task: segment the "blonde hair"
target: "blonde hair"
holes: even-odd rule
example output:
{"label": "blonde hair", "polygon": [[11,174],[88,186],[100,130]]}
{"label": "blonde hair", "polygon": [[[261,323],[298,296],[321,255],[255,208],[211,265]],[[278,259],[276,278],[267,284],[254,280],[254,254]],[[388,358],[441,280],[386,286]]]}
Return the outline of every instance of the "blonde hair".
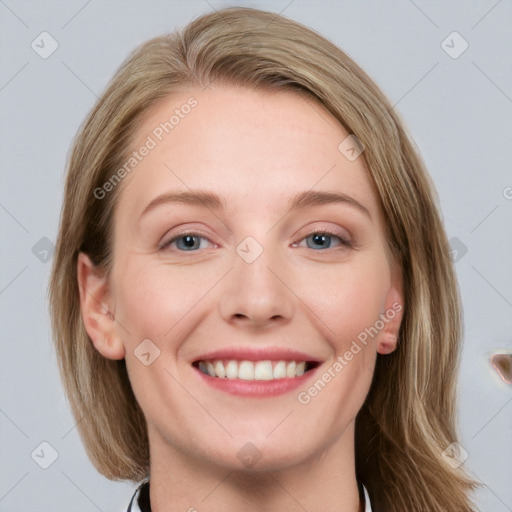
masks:
{"label": "blonde hair", "polygon": [[143,115],[157,100],[189,86],[205,86],[212,81],[271,91],[296,91],[318,99],[337,120],[365,146],[364,157],[381,202],[390,250],[404,277],[404,315],[397,349],[392,355],[378,356],[373,384],[356,421],[356,474],[369,491],[374,509],[414,512],[467,511],[473,509],[468,495],[475,485],[460,468],[452,469],[441,454],[457,438],[455,428],[455,389],[461,333],[459,298],[447,242],[428,175],[393,108],[374,83],[343,51],[310,29],[273,13],[247,8],[229,8],[197,18],[180,32],[152,39],[141,46],[123,64],[81,128],[75,140],[68,167],[65,195],[49,291],[53,331],[61,374],[88,455],[99,471],[110,479],[141,480],[149,475],[150,465],[146,422],[129,383],[125,362],[106,359],[95,350],[81,320],[76,260],[80,251],[87,253],[94,264],[108,272],[112,265],[112,221],[120,187],[115,188],[101,200],[96,198],[93,190],[102,186],[125,161]]}

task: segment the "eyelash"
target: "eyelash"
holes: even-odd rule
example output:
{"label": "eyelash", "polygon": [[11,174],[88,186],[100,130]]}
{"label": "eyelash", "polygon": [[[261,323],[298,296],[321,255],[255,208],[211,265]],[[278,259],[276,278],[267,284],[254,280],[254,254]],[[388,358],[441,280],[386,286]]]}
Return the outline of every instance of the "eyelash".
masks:
{"label": "eyelash", "polygon": [[[348,240],[339,234],[327,229],[323,230],[316,230],[312,231],[297,242],[292,243],[293,247],[297,247],[298,243],[314,235],[326,235],[332,238],[337,238],[340,242],[339,246],[350,248],[354,245]],[[184,237],[189,236],[207,240],[212,243],[207,237],[200,233],[192,231],[188,231],[179,234],[161,244],[160,249],[163,250],[168,250],[171,244]],[[178,250],[178,252],[195,252],[199,249],[197,249],[188,251],[184,250]],[[320,249],[320,252],[330,249],[334,249],[337,247],[329,247],[325,249]]]}

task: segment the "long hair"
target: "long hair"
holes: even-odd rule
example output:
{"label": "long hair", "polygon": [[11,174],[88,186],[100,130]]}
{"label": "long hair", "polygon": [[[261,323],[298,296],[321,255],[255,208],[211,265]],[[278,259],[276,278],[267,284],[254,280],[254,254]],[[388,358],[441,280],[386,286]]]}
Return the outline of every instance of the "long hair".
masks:
{"label": "long hair", "polygon": [[62,213],[49,290],[53,332],[62,378],[88,455],[100,473],[111,479],[141,480],[149,475],[150,462],[146,422],[129,383],[125,362],[106,359],[95,350],[81,320],[77,274],[78,252],[86,252],[94,264],[108,272],[112,265],[112,230],[113,214],[121,186],[99,199],[95,193],[125,162],[143,115],[156,101],[188,86],[207,86],[212,81],[268,91],[294,91],[319,100],[336,119],[365,146],[364,157],[384,215],[388,248],[402,272],[404,287],[404,314],[396,352],[378,357],[371,389],[356,421],[356,474],[369,490],[374,510],[412,512],[466,512],[473,508],[468,496],[474,485],[461,468],[453,469],[444,459],[443,452],[457,437],[455,426],[455,388],[461,337],[460,301],[447,239],[441,222],[432,185],[423,164],[391,104],[364,71],[340,49],[315,32],[280,15],[248,8],[229,8],[197,18],[180,31],[148,41],[133,52],[122,65],[80,129],[73,146],[69,162]]}

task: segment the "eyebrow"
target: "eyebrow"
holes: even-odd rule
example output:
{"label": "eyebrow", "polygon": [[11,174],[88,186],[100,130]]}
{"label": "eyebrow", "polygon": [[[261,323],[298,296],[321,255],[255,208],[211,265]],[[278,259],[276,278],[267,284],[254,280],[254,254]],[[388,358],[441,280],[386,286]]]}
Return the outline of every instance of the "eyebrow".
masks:
{"label": "eyebrow", "polygon": [[[141,218],[150,211],[161,205],[172,203],[180,203],[201,206],[217,211],[225,209],[227,205],[226,201],[217,195],[210,192],[197,190],[197,191],[172,192],[161,194],[151,201],[145,208],[141,215]],[[371,219],[371,215],[368,209],[352,197],[343,193],[333,192],[306,191],[298,194],[289,200],[288,205],[288,211],[292,211],[309,207],[331,204],[345,204],[354,207]]]}

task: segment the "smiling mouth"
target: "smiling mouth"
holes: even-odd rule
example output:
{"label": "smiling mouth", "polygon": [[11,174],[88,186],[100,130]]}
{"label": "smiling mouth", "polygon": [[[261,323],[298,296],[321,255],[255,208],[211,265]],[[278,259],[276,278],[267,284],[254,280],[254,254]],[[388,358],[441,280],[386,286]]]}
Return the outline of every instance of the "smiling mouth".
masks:
{"label": "smiling mouth", "polygon": [[193,362],[193,366],[197,368],[203,373],[211,377],[223,379],[235,379],[249,381],[267,381],[293,378],[300,377],[305,373],[317,367],[319,363],[313,361],[275,360],[277,361],[269,360],[254,361],[244,360],[224,360],[216,359],[214,360],[201,360]]}

